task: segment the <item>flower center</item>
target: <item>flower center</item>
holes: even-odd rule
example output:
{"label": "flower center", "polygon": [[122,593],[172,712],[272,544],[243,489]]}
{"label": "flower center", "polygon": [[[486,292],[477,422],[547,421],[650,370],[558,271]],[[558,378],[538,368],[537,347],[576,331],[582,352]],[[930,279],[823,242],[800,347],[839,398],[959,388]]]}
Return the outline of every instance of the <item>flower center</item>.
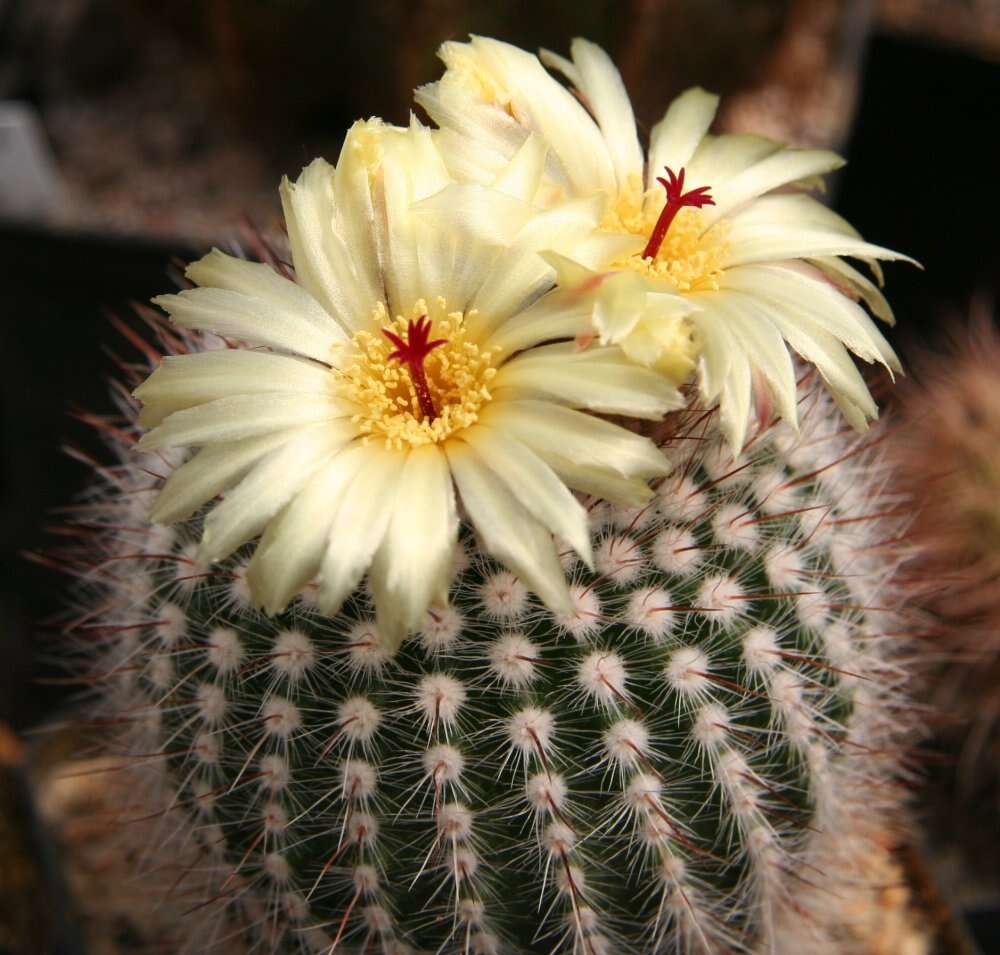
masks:
{"label": "flower center", "polygon": [[436,319],[430,318],[423,300],[415,304],[412,318],[397,317],[390,321],[384,305],[377,306],[372,321],[378,332],[360,331],[353,336],[350,355],[338,372],[341,394],[361,408],[354,418],[363,435],[384,439],[387,447],[399,449],[444,441],[452,434],[475,423],[480,408],[491,399],[489,384],[496,374],[492,353],[470,340],[462,312],[445,313],[439,301]]}
{"label": "flower center", "polygon": [[658,177],[656,181],[664,187],[666,194],[666,200],[654,226],[642,255],[644,259],[656,259],[671,224],[679,211],[685,207],[701,208],[706,205],[715,205],[714,201],[709,194],[710,187],[699,187],[686,193],[683,190],[686,169],[681,168],[678,176],[668,167],[664,167],[668,178]]}
{"label": "flower center", "polygon": [[388,355],[388,360],[396,360],[407,365],[412,387],[417,399],[423,419],[432,423],[438,416],[424,368],[424,361],[432,350],[448,343],[448,339],[439,339],[428,341],[432,324],[425,314],[416,320],[410,319],[407,325],[407,341],[385,327],[381,332],[397,349]]}
{"label": "flower center", "polygon": [[686,292],[717,288],[725,250],[726,223],[722,221],[706,231],[699,209],[706,205],[715,205],[707,186],[684,192],[685,169],[681,169],[678,175],[666,166],[667,178],[658,178],[666,193],[665,202],[657,213],[653,213],[653,202],[644,203],[637,183],[622,193],[602,224],[604,230],[646,237],[646,244],[641,253],[629,255],[608,264],[615,268],[627,268],[669,283],[678,291]]}

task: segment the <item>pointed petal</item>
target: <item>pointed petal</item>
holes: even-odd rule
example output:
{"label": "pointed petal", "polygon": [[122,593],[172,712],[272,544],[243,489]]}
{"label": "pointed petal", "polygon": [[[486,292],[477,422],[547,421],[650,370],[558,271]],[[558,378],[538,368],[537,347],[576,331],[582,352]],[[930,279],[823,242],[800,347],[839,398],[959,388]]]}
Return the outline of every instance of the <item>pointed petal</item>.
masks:
{"label": "pointed petal", "polygon": [[765,225],[745,226],[741,224],[730,229],[724,254],[724,268],[728,269],[736,266],[779,261],[787,259],[833,256],[848,256],[861,259],[874,258],[905,261],[916,264],[910,257],[892,250],[849,237],[826,231],[788,225]]}
{"label": "pointed petal", "polygon": [[845,284],[859,297],[863,299],[874,315],[891,326],[895,324],[895,317],[890,304],[877,286],[859,271],[841,259],[834,256],[814,258],[813,264],[831,277],[834,281]]}
{"label": "pointed petal", "polygon": [[337,427],[319,425],[304,431],[259,462],[247,476],[206,517],[198,558],[207,563],[213,563],[226,557],[242,544],[261,532],[269,521],[338,449],[356,437],[356,428],[348,425]]}
{"label": "pointed petal", "polygon": [[415,204],[412,209],[414,215],[435,227],[445,230],[456,230],[484,241],[500,244],[509,244],[534,213],[532,206],[525,200],[474,183],[451,184],[439,192]]}
{"label": "pointed petal", "polygon": [[553,452],[575,464],[585,467],[594,463],[627,479],[635,478],[644,479],[665,475],[671,470],[668,461],[650,440],[611,423],[584,413],[545,402],[530,400],[492,402],[484,409],[480,420],[492,428],[505,431],[530,448],[544,460],[551,463],[549,455]]}
{"label": "pointed petal", "polygon": [[720,428],[728,441],[734,457],[742,450],[749,424],[753,382],[750,364],[743,352],[739,351],[733,357],[728,378],[724,383],[719,401],[720,413]]}
{"label": "pointed petal", "polygon": [[279,190],[298,283],[304,287],[346,330],[353,331],[362,326],[378,300],[370,297],[373,289],[378,287],[376,277],[366,273],[360,280],[355,268],[370,268],[371,262],[362,256],[354,259],[342,236],[334,229],[334,167],[319,157],[305,168],[294,183],[284,178]]}
{"label": "pointed petal", "polygon": [[705,307],[718,315],[727,328],[735,344],[750,361],[751,367],[759,370],[767,381],[782,417],[795,427],[797,420],[796,378],[793,365],[782,335],[771,322],[769,313],[753,300],[721,290],[712,295]]}
{"label": "pointed petal", "polygon": [[483,343],[483,348],[496,349],[494,361],[498,364],[513,354],[544,342],[572,338],[587,331],[590,325],[591,303],[570,298],[557,292],[551,292],[500,325]]}
{"label": "pointed petal", "polygon": [[535,56],[506,43],[482,37],[474,37],[471,42],[471,54],[496,76],[509,93],[514,114],[529,129],[540,133],[560,162],[577,195],[589,195],[599,191],[612,195],[616,190],[616,178],[607,145],[595,122],[570,92],[549,74]]}
{"label": "pointed petal", "polygon": [[174,471],[166,480],[155,502],[150,518],[155,523],[169,524],[188,518],[203,505],[241,480],[262,457],[288,441],[300,436],[301,430],[277,432],[202,449],[193,457]]}
{"label": "pointed petal", "polygon": [[184,275],[198,286],[242,293],[267,304],[270,309],[305,320],[325,335],[343,338],[343,331],[321,304],[304,288],[278,273],[269,265],[240,259],[213,248],[206,256],[188,265]]}
{"label": "pointed petal", "polygon": [[703,186],[715,188],[752,166],[783,148],[781,144],[763,137],[747,134],[725,134],[720,136],[709,135],[704,138],[686,168],[686,182],[689,188]]}
{"label": "pointed petal", "polygon": [[493,180],[492,187],[495,191],[506,194],[525,203],[532,203],[541,184],[548,150],[544,140],[535,134],[530,134],[511,160]]}
{"label": "pointed petal", "polygon": [[[470,93],[459,95],[449,94],[440,81],[419,87],[414,91],[414,99],[448,136],[438,135],[438,142],[449,166],[459,179],[488,183],[491,177],[476,173],[478,165],[496,175],[513,157],[529,135],[529,130],[505,110],[493,104],[480,101]],[[551,155],[546,163],[550,173],[557,162]],[[452,44],[464,47],[468,44]]]}
{"label": "pointed petal", "polygon": [[[575,38],[571,45],[571,53],[575,67],[576,80],[569,76],[588,104],[605,138],[619,185],[626,186],[632,177],[641,182],[643,167],[643,157],[637,134],[633,110],[620,73],[604,50],[595,44],[582,38]],[[545,61],[544,52],[541,58]]]}
{"label": "pointed petal", "polygon": [[469,445],[457,440],[446,443],[449,464],[465,509],[482,540],[484,548],[522,578],[529,588],[554,612],[565,613],[571,610],[570,596],[564,572],[551,534],[532,518]]}
{"label": "pointed petal", "polygon": [[744,350],[733,336],[720,315],[711,310],[703,310],[691,316],[703,344],[698,361],[699,386],[706,403],[718,401],[720,409],[720,426],[734,453],[738,453],[742,447],[749,421],[752,377]]}
{"label": "pointed petal", "polygon": [[390,647],[396,649],[406,633],[419,627],[432,599],[446,589],[453,574],[454,551],[457,539],[458,521],[453,488],[446,456],[437,445],[426,445],[411,450],[402,469],[391,509],[391,517],[386,534],[376,554],[369,577],[376,604],[376,617],[380,631]]}
{"label": "pointed petal", "polygon": [[[343,247],[350,251],[356,298],[369,302],[368,309],[384,297],[381,273],[380,244],[381,224],[378,220],[377,203],[372,194],[372,176],[381,163],[383,132],[384,126],[378,121],[373,120],[365,123],[357,121],[347,134],[333,174],[334,228],[343,241]],[[359,327],[368,313],[354,317],[353,329]]]}
{"label": "pointed petal", "polygon": [[611,470],[590,464],[580,464],[549,450],[538,453],[566,485],[572,489],[621,506],[630,507],[641,507],[650,501],[653,496],[653,492],[644,480],[623,478]]}
{"label": "pointed petal", "polygon": [[743,292],[772,307],[773,311],[783,310],[824,328],[839,339],[851,350],[867,361],[880,362],[894,373],[902,370],[893,350],[872,320],[861,307],[827,282],[799,270],[778,265],[764,265],[727,270],[724,281],[726,288]]}
{"label": "pointed petal", "polygon": [[702,312],[690,319],[696,328],[701,344],[697,365],[700,391],[705,401],[710,404],[718,400],[729,374],[736,345],[725,326],[716,320],[714,315]]}
{"label": "pointed petal", "polygon": [[385,536],[392,513],[392,503],[395,499],[403,457],[401,453],[370,445],[364,449],[365,456],[350,483],[339,497],[333,518],[320,572],[320,605],[325,613],[332,616],[338,613],[343,603],[358,585]]}
{"label": "pointed petal", "polygon": [[810,150],[784,149],[770,155],[746,169],[741,173],[713,188],[712,194],[716,205],[705,207],[702,211],[703,221],[706,227],[731,213],[740,206],[778,187],[790,184],[807,177],[831,172],[844,164],[844,160],[835,153],[825,150]]}
{"label": "pointed petal", "polygon": [[169,415],[158,427],[144,435],[137,446],[140,450],[225,443],[318,422],[332,422],[354,412],[356,407],[327,396],[279,393],[241,395],[223,398]]}
{"label": "pointed petal", "polygon": [[775,310],[770,316],[771,320],[791,346],[806,361],[814,365],[834,395],[847,402],[855,411],[851,420],[854,427],[858,427],[857,420],[877,416],[877,408],[862,377],[844,346],[837,338],[818,324],[799,314]]}
{"label": "pointed petal", "polygon": [[[332,363],[335,345],[345,340],[344,332],[332,319],[328,319],[326,328],[320,328],[308,318],[309,305],[300,310],[286,304],[250,293],[218,288],[193,288],[176,294],[162,295],[153,299],[153,303],[164,309],[175,323],[186,328],[210,331],[221,336],[309,357],[328,364]],[[301,297],[294,293],[286,298],[311,300],[308,295],[292,283],[287,284],[302,293]],[[312,308],[320,308],[313,301]]]}
{"label": "pointed petal", "polygon": [[356,443],[336,454],[325,464],[319,468],[275,519],[269,523],[247,569],[247,578],[258,606],[271,615],[282,611],[290,601],[316,574],[329,543],[333,521],[344,491],[368,457],[368,449]]}
{"label": "pointed petal", "polygon": [[148,428],[156,425],[173,412],[233,395],[266,392],[316,394],[331,394],[333,387],[333,378],[328,369],[294,357],[243,350],[221,349],[178,356],[167,356],[149,378],[132,393],[144,404],[138,420],[140,425]]}
{"label": "pointed petal", "polygon": [[494,337],[504,335],[506,331],[515,334],[513,326],[523,326],[526,321],[524,309],[552,288],[553,272],[546,262],[539,256],[516,247],[500,250],[491,267],[472,297],[467,321],[471,334],[485,345],[493,342]]}
{"label": "pointed petal", "polygon": [[695,86],[682,94],[671,103],[664,116],[651,130],[646,188],[650,190],[656,186],[656,177],[663,174],[664,167],[669,166],[676,172],[688,164],[713,121],[719,102],[719,97]]}
{"label": "pointed petal", "polygon": [[[756,248],[740,250],[754,258],[777,259],[848,254],[863,260],[881,283],[882,279],[878,258],[902,260],[921,268],[919,263],[907,256],[863,242],[859,232],[845,220],[810,196],[799,194],[780,194],[761,197],[730,219],[728,241],[759,243]],[[830,249],[843,249],[843,252],[829,252]]]}
{"label": "pointed petal", "polygon": [[[523,132],[511,141],[509,152],[499,150],[487,140],[485,135],[471,138],[462,134],[450,125],[446,124],[433,132],[435,142],[453,179],[460,182],[474,182],[484,186],[495,183],[508,167],[511,158],[524,143]],[[425,87],[415,91],[415,100],[423,106],[421,94]],[[434,115],[424,106],[429,115]],[[550,163],[546,161],[546,170]]]}
{"label": "pointed petal", "polygon": [[505,434],[503,430],[480,425],[463,430],[461,437],[475,452],[480,460],[517,496],[526,510],[552,533],[568,542],[588,566],[593,567],[593,559],[587,513],[573,495],[545,462],[525,445]]}
{"label": "pointed petal", "polygon": [[573,406],[599,412],[657,419],[667,412],[682,406],[683,402],[673,384],[656,372],[636,366],[617,348],[594,347],[580,351],[573,342],[539,347],[514,358],[500,368],[493,382],[493,392],[497,398],[537,397],[542,396]]}

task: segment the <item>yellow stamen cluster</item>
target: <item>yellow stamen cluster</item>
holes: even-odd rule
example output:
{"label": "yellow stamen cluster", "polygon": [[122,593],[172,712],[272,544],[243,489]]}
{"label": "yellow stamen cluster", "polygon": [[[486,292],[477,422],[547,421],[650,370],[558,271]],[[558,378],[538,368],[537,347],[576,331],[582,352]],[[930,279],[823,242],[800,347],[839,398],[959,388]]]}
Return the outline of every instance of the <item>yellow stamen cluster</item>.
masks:
{"label": "yellow stamen cluster", "polygon": [[[704,233],[703,214],[698,208],[681,208],[673,221],[654,259],[646,259],[638,252],[607,264],[610,268],[629,269],[668,283],[678,292],[718,290],[726,248],[726,222],[720,222]],[[636,235],[648,240],[663,204],[656,205],[647,201],[644,209],[638,189],[627,189],[622,191],[614,204],[605,215],[600,230]]]}
{"label": "yellow stamen cluster", "polygon": [[434,323],[429,338],[448,340],[428,354],[423,366],[436,414],[432,421],[423,416],[410,372],[405,363],[388,357],[396,348],[381,331],[387,330],[406,340],[409,320],[402,315],[390,320],[384,305],[377,306],[372,319],[372,330],[362,330],[355,334],[341,367],[335,371],[340,380],[339,394],[363,408],[353,419],[363,435],[385,441],[387,448],[400,449],[445,441],[450,435],[474,424],[483,405],[491,399],[489,384],[496,374],[491,351],[470,340],[464,314],[460,312],[445,313],[443,307],[436,310],[437,318],[429,312],[421,300],[413,308],[413,318],[430,313]]}
{"label": "yellow stamen cluster", "polygon": [[614,202],[607,210],[599,227],[600,231],[641,235],[648,235],[655,218],[649,224],[643,210],[643,193],[640,179],[634,175],[630,175],[626,185],[621,188]]}

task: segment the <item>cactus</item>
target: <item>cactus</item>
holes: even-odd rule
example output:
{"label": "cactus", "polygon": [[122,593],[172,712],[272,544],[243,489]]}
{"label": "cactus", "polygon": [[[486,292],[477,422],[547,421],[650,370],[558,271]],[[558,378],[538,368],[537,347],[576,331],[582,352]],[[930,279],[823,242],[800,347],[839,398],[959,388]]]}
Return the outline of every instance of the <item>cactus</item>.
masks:
{"label": "cactus", "polygon": [[1000,340],[992,310],[979,306],[964,323],[942,321],[943,340],[915,355],[916,376],[895,394],[900,426],[898,438],[892,443],[890,460],[902,483],[911,488],[917,514],[910,533],[921,549],[914,569],[924,586],[919,599],[933,623],[933,657],[923,694],[939,715],[934,744],[946,758],[935,767],[927,794],[934,838],[952,851],[959,846],[978,883],[988,874],[995,882],[1000,876],[998,843],[983,834],[1000,831],[1000,517],[1000,407],[997,396],[997,362],[1000,358]]}
{"label": "cactus", "polygon": [[[783,423],[762,421],[735,462],[720,433],[717,410],[692,407],[669,417],[655,436],[674,466],[649,506],[631,511],[588,499],[597,568],[592,574],[566,549],[576,612],[554,617],[513,575],[484,554],[467,528],[448,604],[431,609],[423,628],[390,657],[380,642],[363,586],[335,619],[320,614],[309,586],[286,612],[272,618],[252,609],[245,573],[249,546],[212,568],[197,564],[200,517],[170,528],[149,524],[145,515],[161,479],[183,459],[168,452],[135,457],[135,407],[105,426],[121,457],[77,513],[87,530],[77,656],[92,686],[94,720],[115,729],[119,768],[133,779],[122,831],[142,838],[141,867],[178,913],[172,951],[205,952],[243,938],[254,952],[635,953],[819,950],[820,910],[830,911],[869,835],[881,832],[899,805],[898,744],[907,727],[905,637],[895,609],[903,520],[886,480],[878,440],[850,435],[813,374],[799,381],[800,432]],[[161,331],[168,350],[185,347],[173,331]]]}

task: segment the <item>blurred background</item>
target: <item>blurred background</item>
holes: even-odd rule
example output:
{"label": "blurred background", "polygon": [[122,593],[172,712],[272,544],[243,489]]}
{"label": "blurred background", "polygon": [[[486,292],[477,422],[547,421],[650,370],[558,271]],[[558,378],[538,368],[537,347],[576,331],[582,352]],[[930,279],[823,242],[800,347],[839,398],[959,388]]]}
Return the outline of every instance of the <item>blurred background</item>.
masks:
{"label": "blurred background", "polygon": [[[45,562],[48,527],[87,482],[87,468],[64,453],[69,444],[99,458],[101,447],[84,421],[87,410],[106,411],[116,355],[132,353],[113,320],[172,284],[176,264],[215,244],[231,244],[250,230],[278,227],[277,183],[319,154],[335,160],[345,128],[358,116],[406,122],[413,87],[438,77],[438,43],[475,32],[564,53],[572,36],[583,34],[605,46],[619,63],[643,129],[652,127],[673,95],[695,83],[724,94],[720,127],[841,150],[851,162],[831,183],[830,203],[873,241],[915,255],[926,271],[890,266],[887,291],[901,322],[892,342],[917,371],[963,333],[971,308],[992,325],[1000,270],[1000,132],[1000,0],[430,0],[171,0],[0,0],[0,608],[0,728],[0,757],[3,780],[20,779],[39,746],[31,728],[64,712],[67,695],[46,655],[47,626],[67,585]],[[924,767],[944,780],[941,798],[921,795],[929,826],[914,838],[921,851],[906,863],[910,905],[920,908],[939,952],[998,951],[995,861],[973,868],[957,845],[1000,823],[995,787],[952,811],[949,768],[958,746],[943,727]],[[10,784],[11,804],[26,820],[24,831],[1,836],[41,863],[21,881],[59,894],[61,864],[32,822],[31,798]],[[17,951],[2,927],[26,916],[0,887],[0,951]],[[83,951],[80,935],[68,927],[32,951]]]}

